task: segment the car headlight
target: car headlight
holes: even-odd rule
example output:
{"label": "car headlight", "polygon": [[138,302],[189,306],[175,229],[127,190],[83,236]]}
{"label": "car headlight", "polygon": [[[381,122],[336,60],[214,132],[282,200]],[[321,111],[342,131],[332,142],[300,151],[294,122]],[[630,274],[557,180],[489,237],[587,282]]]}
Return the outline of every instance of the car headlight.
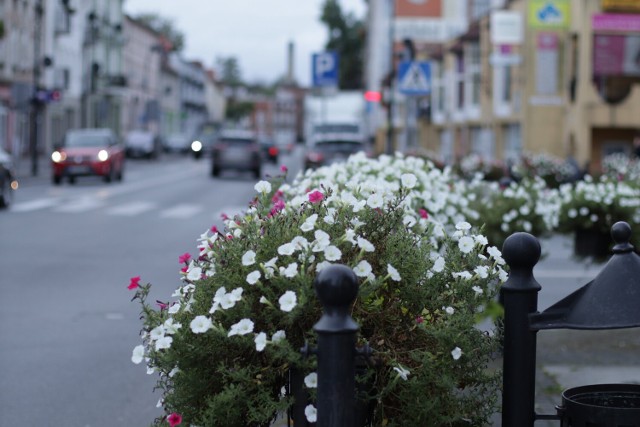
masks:
{"label": "car headlight", "polygon": [[202,146],[203,147],[201,142],[197,140],[196,140],[191,143],[191,148],[194,152],[198,152],[202,150]]}
{"label": "car headlight", "polygon": [[109,153],[105,150],[100,150],[97,156],[100,161],[106,161],[109,157]]}
{"label": "car headlight", "polygon": [[65,160],[66,160],[66,153],[58,151],[54,151],[51,156],[52,160],[57,163],[61,162]]}

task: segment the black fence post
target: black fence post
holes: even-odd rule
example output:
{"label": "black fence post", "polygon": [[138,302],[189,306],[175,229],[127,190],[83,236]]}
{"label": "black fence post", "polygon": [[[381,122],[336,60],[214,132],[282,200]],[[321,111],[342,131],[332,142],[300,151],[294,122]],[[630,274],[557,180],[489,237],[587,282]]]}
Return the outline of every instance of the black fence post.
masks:
{"label": "black fence post", "polygon": [[501,300],[504,307],[503,368],[502,423],[502,427],[533,427],[536,418],[535,409],[536,341],[536,331],[530,327],[530,314],[537,312],[538,294],[541,287],[533,276],[533,268],[539,260],[541,252],[539,241],[528,233],[519,232],[513,234],[506,239],[503,246],[503,256],[510,268],[509,278],[501,287]]}
{"label": "black fence post", "polygon": [[317,358],[318,387],[317,392],[317,427],[352,427],[354,423],[355,397],[355,377],[356,335],[358,327],[349,312],[358,292],[357,278],[351,269],[343,265],[334,265],[323,269],[314,281],[316,293],[324,308],[322,318],[315,324],[314,329],[318,335]]}

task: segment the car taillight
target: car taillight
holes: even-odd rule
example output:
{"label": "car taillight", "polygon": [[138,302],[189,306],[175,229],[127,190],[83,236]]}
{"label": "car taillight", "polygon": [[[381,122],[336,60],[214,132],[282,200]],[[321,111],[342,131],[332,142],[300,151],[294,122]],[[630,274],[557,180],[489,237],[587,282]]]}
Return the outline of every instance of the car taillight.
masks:
{"label": "car taillight", "polygon": [[270,156],[276,156],[278,153],[278,149],[275,147],[269,147],[268,152]]}
{"label": "car taillight", "polygon": [[308,160],[314,162],[319,162],[323,161],[324,157],[321,153],[315,152],[309,152],[307,156]]}

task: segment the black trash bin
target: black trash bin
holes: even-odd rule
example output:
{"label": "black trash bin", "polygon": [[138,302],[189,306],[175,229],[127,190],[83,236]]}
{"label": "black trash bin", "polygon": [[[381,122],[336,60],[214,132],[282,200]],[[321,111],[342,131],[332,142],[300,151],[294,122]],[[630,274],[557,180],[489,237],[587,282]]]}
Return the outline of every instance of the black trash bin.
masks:
{"label": "black trash bin", "polygon": [[640,385],[634,384],[598,384],[576,387],[565,390],[562,395],[562,406],[557,409],[562,421],[561,427],[640,427]]}

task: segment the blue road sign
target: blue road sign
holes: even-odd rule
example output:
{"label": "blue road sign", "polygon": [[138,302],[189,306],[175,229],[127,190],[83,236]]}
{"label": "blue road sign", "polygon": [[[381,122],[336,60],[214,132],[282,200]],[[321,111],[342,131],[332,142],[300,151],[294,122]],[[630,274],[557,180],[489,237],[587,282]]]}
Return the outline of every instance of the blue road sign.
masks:
{"label": "blue road sign", "polygon": [[338,86],[338,81],[339,57],[336,52],[323,52],[312,55],[312,78],[313,86],[315,87]]}
{"label": "blue road sign", "polygon": [[398,78],[397,87],[399,92],[408,95],[422,96],[430,94],[431,88],[431,72],[430,63],[425,61],[404,61],[399,64],[398,73]]}

